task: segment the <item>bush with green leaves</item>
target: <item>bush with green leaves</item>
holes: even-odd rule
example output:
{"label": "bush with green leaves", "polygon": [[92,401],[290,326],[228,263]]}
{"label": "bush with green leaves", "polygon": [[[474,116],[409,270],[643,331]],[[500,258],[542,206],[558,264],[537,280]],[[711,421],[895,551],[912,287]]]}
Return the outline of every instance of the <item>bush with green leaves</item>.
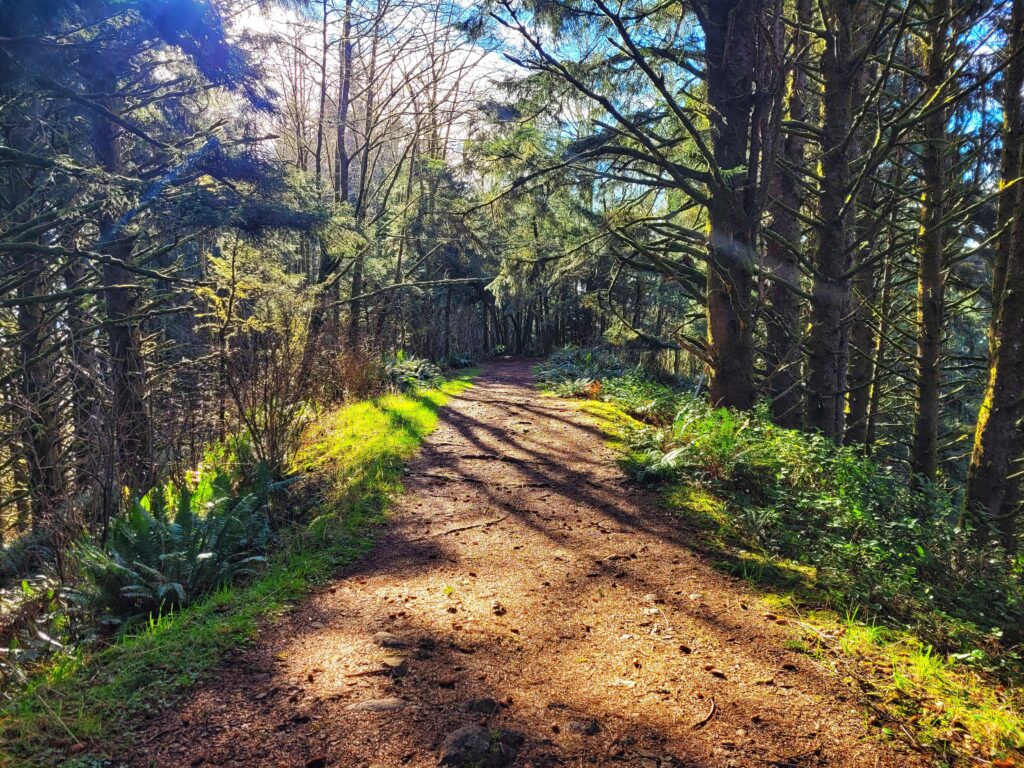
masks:
{"label": "bush with green leaves", "polygon": [[445,370],[455,370],[467,368],[473,366],[475,362],[474,357],[468,353],[453,353],[442,359],[442,365]]}
{"label": "bush with green leaves", "polygon": [[682,396],[680,389],[655,379],[640,366],[628,366],[612,352],[599,348],[565,347],[554,352],[550,357],[534,368],[538,379],[556,394],[566,397],[589,397],[618,405],[635,418],[656,423],[670,422],[678,407],[678,400]]}
{"label": "bush with green leaves", "polygon": [[386,366],[386,374],[392,385],[401,391],[411,391],[417,389],[435,387],[443,383],[444,377],[439,367],[428,360],[422,358],[406,357],[400,350]]}
{"label": "bush with green leaves", "polygon": [[817,434],[782,428],[772,423],[766,406],[748,413],[712,408],[704,399],[684,394],[677,399],[678,413],[669,425],[637,427],[626,439],[629,450],[626,462],[640,480],[700,484],[726,502],[729,536],[741,545],[814,567],[817,588],[824,590],[832,603],[917,623],[937,611],[950,617],[947,628],[966,620],[984,632],[1019,632],[1024,614],[1024,594],[1013,567],[991,545],[980,546],[974,533],[959,526],[953,497],[938,486],[912,487],[907,478]]}
{"label": "bush with green leaves", "polygon": [[550,386],[572,385],[573,381],[590,383],[621,375],[626,367],[622,361],[611,352],[598,348],[583,348],[568,346],[556,350],[545,360],[534,368],[539,381]]}
{"label": "bush with green leaves", "polygon": [[68,618],[64,611],[60,583],[53,574],[38,573],[23,578],[14,583],[0,587],[0,637],[3,641],[3,647],[0,653],[0,690],[4,690],[13,681],[23,682],[26,678],[22,665],[38,660],[52,651],[63,647],[62,643],[54,638],[61,637],[67,626]]}
{"label": "bush with green leaves", "polygon": [[915,625],[934,641],[955,643],[957,636],[1024,634],[1024,587],[1021,583],[1022,559],[1010,563],[996,544],[980,543],[977,534],[960,526],[954,497],[939,485],[914,486],[905,475],[818,435],[776,426],[765,403],[750,413],[714,408],[700,396],[650,377],[642,368],[630,368],[608,352],[571,348],[560,350],[536,368],[538,378],[558,395],[589,397],[617,405],[645,425],[626,431],[624,464],[640,481],[698,488],[720,503],[724,513],[714,521],[727,543],[814,569],[814,586],[833,606]]}
{"label": "bush with green leaves", "polygon": [[76,555],[85,580],[74,595],[78,603],[112,623],[149,616],[187,605],[199,596],[256,571],[272,538],[268,507],[270,496],[282,483],[271,483],[268,471],[261,470],[251,487],[239,492],[230,475],[220,470],[203,473],[193,488],[190,484],[167,483],[132,503],[129,509],[112,521],[104,546],[82,541],[78,546]]}

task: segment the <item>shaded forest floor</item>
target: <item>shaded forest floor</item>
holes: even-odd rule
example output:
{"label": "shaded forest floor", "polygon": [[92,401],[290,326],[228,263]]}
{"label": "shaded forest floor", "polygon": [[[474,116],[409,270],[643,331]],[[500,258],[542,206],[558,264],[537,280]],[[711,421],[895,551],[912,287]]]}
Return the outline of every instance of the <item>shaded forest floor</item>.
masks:
{"label": "shaded forest floor", "polygon": [[571,402],[542,396],[535,390],[528,363],[487,365],[474,387],[454,397],[407,473],[405,490],[375,551],[342,573],[335,584],[298,607],[210,682],[120,746],[115,766],[342,766],[361,767],[434,766],[446,748],[452,761],[470,755],[474,725],[492,741],[487,761],[520,766],[910,766],[928,761],[880,738],[880,730],[836,678],[806,655],[790,649],[793,631],[749,593],[749,586],[716,570],[689,545],[688,534],[658,509],[657,497],[626,482],[599,428]]}

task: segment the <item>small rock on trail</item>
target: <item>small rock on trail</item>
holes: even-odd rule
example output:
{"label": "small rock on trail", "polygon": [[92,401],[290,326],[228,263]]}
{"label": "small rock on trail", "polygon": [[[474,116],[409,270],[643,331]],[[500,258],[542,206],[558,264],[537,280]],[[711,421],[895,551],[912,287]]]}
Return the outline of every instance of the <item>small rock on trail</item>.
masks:
{"label": "small rock on trail", "polygon": [[460,728],[449,735],[445,740],[439,765],[451,768],[503,768],[512,764],[524,739],[523,735],[515,731],[507,730],[493,730],[481,726],[471,725]]}
{"label": "small rock on trail", "polygon": [[463,712],[481,714],[494,714],[501,707],[495,699],[488,697],[476,698],[465,701],[459,706]]}
{"label": "small rock on trail", "polygon": [[350,711],[375,712],[389,712],[401,710],[408,706],[409,702],[403,699],[395,697],[389,697],[390,698],[372,699],[366,700],[348,705],[346,709]]}
{"label": "small rock on trail", "polygon": [[600,732],[601,727],[597,720],[591,719],[576,719],[569,722],[568,729],[571,731],[586,736],[594,736]]}
{"label": "small rock on trail", "polygon": [[382,648],[389,649],[402,649],[409,646],[408,642],[388,632],[383,631],[375,634],[373,639],[375,644]]}

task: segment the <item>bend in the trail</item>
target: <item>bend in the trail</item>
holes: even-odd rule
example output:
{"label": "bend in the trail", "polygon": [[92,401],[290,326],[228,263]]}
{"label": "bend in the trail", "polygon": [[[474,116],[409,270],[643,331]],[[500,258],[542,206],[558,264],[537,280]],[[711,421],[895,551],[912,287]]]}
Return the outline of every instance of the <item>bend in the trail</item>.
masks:
{"label": "bend in the trail", "polygon": [[519,766],[908,766],[925,763],[878,740],[878,730],[829,674],[808,657],[785,649],[787,630],[757,608],[740,583],[718,573],[687,547],[687,534],[659,511],[652,495],[626,483],[600,433],[572,403],[539,395],[524,362],[488,365],[474,387],[453,399],[421,454],[409,465],[406,489],[376,550],[267,633],[258,645],[189,699],[186,706],[149,725],[124,758],[132,766],[435,766],[447,735],[468,724],[515,731],[524,737],[513,764]]}

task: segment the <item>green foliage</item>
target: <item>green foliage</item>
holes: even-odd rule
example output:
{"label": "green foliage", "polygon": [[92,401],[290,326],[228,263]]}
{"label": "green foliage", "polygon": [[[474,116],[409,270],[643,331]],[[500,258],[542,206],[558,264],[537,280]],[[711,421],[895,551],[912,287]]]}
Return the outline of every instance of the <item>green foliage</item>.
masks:
{"label": "green foliage", "polygon": [[598,348],[590,349],[567,347],[555,351],[547,360],[535,367],[537,378],[557,395],[571,397],[586,396],[606,402],[613,402],[635,418],[654,423],[664,423],[671,420],[677,409],[681,394],[678,389],[653,379],[640,366],[628,367],[614,353]]}
{"label": "green foliage", "polygon": [[443,367],[447,369],[461,369],[470,367],[475,363],[473,356],[467,353],[452,353],[442,361]]}
{"label": "green foliage", "polygon": [[188,605],[197,597],[244,576],[254,575],[272,536],[267,509],[270,493],[281,485],[270,483],[266,468],[261,468],[253,486],[241,494],[233,485],[231,476],[222,471],[206,471],[195,485],[169,483],[134,501],[127,512],[113,520],[104,546],[82,541],[75,554],[85,577],[85,585],[77,590],[78,600],[113,623],[148,616]]}
{"label": "green foliage", "polygon": [[[947,768],[968,764],[991,765],[1017,765],[1006,757],[1020,757],[1019,749],[1024,742],[1024,692],[1017,686],[1000,684],[992,674],[1007,673],[1012,664],[1020,664],[1012,651],[996,658],[980,648],[965,653],[945,654],[906,631],[861,621],[854,610],[843,616],[831,611],[801,611],[801,621],[793,624],[802,650],[833,670],[858,695],[869,699],[877,717],[894,725],[882,732],[905,734],[912,731],[914,742],[931,750],[935,765]],[[793,607],[791,599],[768,599],[764,603],[773,610],[789,614]],[[991,761],[1000,756],[1004,761]]]}
{"label": "green foliage", "polygon": [[671,420],[679,405],[680,393],[668,385],[653,380],[639,368],[628,371],[621,376],[611,378],[602,382],[599,394],[600,399],[617,404],[633,417],[645,421],[660,424]]}
{"label": "green foliage", "polygon": [[[815,568],[817,586],[834,604],[860,607],[872,613],[921,624],[934,611],[974,624],[982,634],[1020,631],[1024,596],[1013,569],[986,547],[979,547],[972,533],[957,526],[957,511],[950,496],[938,487],[914,489],[904,477],[822,437],[775,426],[764,409],[748,414],[713,408],[698,397],[682,396],[675,420],[663,427],[641,426],[629,436],[628,466],[643,480],[701,483],[726,500],[731,513],[730,533],[741,545]],[[947,628],[957,628],[958,621],[945,623]]]}
{"label": "green foliage", "polygon": [[827,603],[916,626],[933,641],[954,646],[963,641],[976,642],[1024,632],[1024,589],[1019,582],[1021,562],[1009,565],[1000,552],[978,545],[974,533],[959,526],[953,498],[939,486],[912,487],[907,478],[821,436],[775,426],[766,406],[749,413],[712,408],[704,399],[650,379],[639,369],[625,369],[607,353],[567,348],[536,368],[540,378],[558,394],[584,395],[617,405],[646,424],[624,425],[625,465],[640,481],[698,487],[721,500],[724,511],[712,521],[720,540],[811,571],[817,592]]}
{"label": "green foliage", "polygon": [[544,361],[535,367],[535,372],[539,380],[544,384],[558,386],[584,381],[588,383],[621,375],[625,365],[614,355],[599,348],[589,349],[569,346],[556,350]]}
{"label": "green foliage", "polygon": [[402,391],[407,392],[422,388],[435,387],[445,380],[439,367],[428,360],[422,358],[406,357],[403,352],[399,351],[386,367],[386,375],[393,386]]}
{"label": "green foliage", "polygon": [[227,585],[193,602],[187,609],[161,614],[92,654],[87,648],[53,658],[19,695],[5,702],[0,712],[0,765],[16,765],[22,768],[63,764],[72,745],[92,742],[95,754],[79,754],[100,763],[118,751],[113,739],[125,737],[125,725],[142,714],[158,714],[179,699],[185,691],[213,671],[228,652],[252,640],[265,622],[273,619],[316,584],[329,580],[338,568],[365,553],[372,544],[372,526],[380,521],[390,500],[400,489],[401,466],[437,422],[437,412],[450,396],[469,387],[474,371],[469,371],[433,390],[418,391],[413,395],[396,394],[340,407],[309,428],[295,463],[323,490],[317,516],[307,525],[290,532],[258,577],[243,585]]}
{"label": "green foliage", "polygon": [[52,574],[38,573],[10,582],[10,586],[0,588],[0,635],[4,638],[6,646],[0,654],[0,689],[12,681],[23,682],[22,666],[33,662],[56,650],[62,649],[61,637],[68,624],[68,618],[59,581]]}

